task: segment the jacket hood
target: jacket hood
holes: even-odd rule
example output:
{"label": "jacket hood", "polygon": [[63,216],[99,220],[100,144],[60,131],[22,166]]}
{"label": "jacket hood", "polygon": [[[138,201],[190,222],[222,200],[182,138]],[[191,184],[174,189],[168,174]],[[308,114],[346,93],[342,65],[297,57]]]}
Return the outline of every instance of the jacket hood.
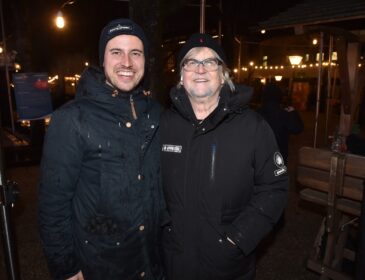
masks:
{"label": "jacket hood", "polygon": [[145,111],[146,107],[146,102],[141,102],[142,100],[146,100],[142,87],[140,86],[129,92],[125,92],[115,88],[107,84],[104,72],[102,68],[92,66],[85,69],[78,83],[75,100],[86,100],[98,106],[100,106],[118,115],[125,113],[126,109],[122,106],[128,106],[128,112],[130,109],[130,99],[133,99],[137,112]]}
{"label": "jacket hood", "polygon": [[220,97],[220,98],[225,105],[226,108],[232,112],[238,112],[248,107],[248,104],[251,99],[253,92],[253,88],[251,87],[239,84],[235,84],[235,90],[233,93],[230,89],[228,85],[224,85],[221,92]]}
{"label": "jacket hood", "polygon": [[[211,113],[211,115],[216,115],[218,111],[222,111],[219,109],[224,108],[224,112],[229,114],[236,113],[241,113],[248,108],[248,104],[252,96],[253,88],[244,85],[240,85],[236,84],[234,93],[231,91],[228,85],[225,84],[222,88],[220,93],[220,97],[219,104],[216,110]],[[172,103],[172,109],[177,111],[186,118],[192,121],[196,121],[195,115],[186,91],[183,87],[179,88],[173,87],[170,92],[170,96]]]}

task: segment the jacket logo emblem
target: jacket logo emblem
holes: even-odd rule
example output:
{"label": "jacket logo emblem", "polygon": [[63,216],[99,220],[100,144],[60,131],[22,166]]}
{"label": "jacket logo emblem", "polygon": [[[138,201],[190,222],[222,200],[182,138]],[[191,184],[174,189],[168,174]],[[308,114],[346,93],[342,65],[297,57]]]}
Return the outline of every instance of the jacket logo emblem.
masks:
{"label": "jacket logo emblem", "polygon": [[182,147],[183,146],[179,145],[163,144],[162,147],[162,151],[164,152],[181,153],[182,151]]}
{"label": "jacket logo emblem", "polygon": [[285,173],[287,169],[284,163],[284,160],[282,156],[279,152],[275,152],[274,155],[274,164],[279,168],[275,170],[274,173],[275,176],[278,176]]}

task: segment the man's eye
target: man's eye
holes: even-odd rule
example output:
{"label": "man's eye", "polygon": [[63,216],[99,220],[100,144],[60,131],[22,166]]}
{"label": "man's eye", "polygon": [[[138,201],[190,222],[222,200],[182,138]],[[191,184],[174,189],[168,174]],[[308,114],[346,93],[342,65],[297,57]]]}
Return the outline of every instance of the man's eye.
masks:
{"label": "man's eye", "polygon": [[217,61],[213,59],[209,59],[205,61],[205,65],[209,66],[213,66],[217,64]]}
{"label": "man's eye", "polygon": [[189,61],[188,64],[188,65],[192,66],[196,66],[197,65],[197,61],[191,60],[193,61]]}
{"label": "man's eye", "polygon": [[111,54],[113,55],[117,55],[121,52],[117,51],[112,51]]}
{"label": "man's eye", "polygon": [[205,67],[206,66],[210,66],[214,65],[214,62],[212,60],[208,60],[204,62]]}
{"label": "man's eye", "polygon": [[131,55],[135,57],[140,57],[142,54],[139,52],[132,52]]}

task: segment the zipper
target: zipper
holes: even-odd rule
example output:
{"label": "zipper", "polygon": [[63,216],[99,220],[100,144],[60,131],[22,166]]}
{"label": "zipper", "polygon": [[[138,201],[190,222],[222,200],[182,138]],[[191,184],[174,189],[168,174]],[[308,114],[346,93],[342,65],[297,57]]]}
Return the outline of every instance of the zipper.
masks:
{"label": "zipper", "polygon": [[132,94],[130,96],[130,104],[131,108],[132,116],[134,120],[137,120],[137,115],[134,102]]}
{"label": "zipper", "polygon": [[211,151],[211,163],[210,178],[211,182],[214,182],[215,180],[215,174],[216,158],[216,152],[217,148],[216,144],[212,144]]}

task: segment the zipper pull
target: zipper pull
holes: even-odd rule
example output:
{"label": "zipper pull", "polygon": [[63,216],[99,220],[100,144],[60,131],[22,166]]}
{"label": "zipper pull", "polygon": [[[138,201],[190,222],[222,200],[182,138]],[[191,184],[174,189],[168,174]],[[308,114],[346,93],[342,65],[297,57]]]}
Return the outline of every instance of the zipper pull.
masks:
{"label": "zipper pull", "polygon": [[137,120],[137,114],[135,108],[135,106],[132,94],[130,96],[130,102],[132,115],[134,120]]}

